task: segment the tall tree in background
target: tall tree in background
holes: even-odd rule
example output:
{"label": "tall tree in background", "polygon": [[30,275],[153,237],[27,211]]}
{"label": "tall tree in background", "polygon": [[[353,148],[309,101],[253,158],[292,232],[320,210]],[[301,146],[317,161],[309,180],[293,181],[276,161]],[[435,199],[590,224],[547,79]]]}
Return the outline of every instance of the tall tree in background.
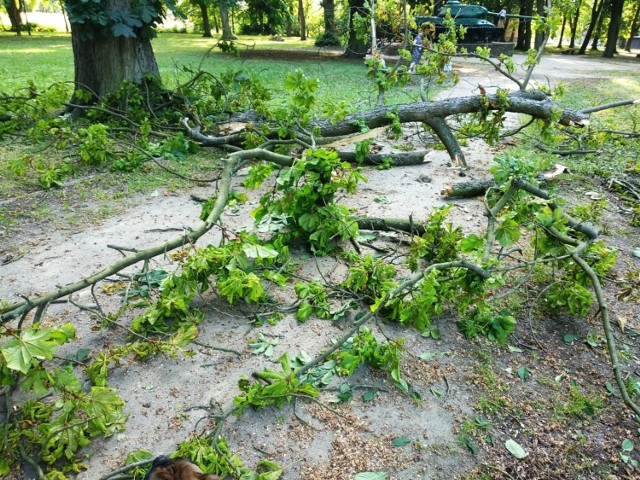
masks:
{"label": "tall tree in background", "polygon": [[609,26],[607,34],[607,39],[604,52],[602,57],[608,58],[612,58],[616,52],[616,46],[622,22],[622,16],[624,4],[624,0],[611,0],[611,9]]}
{"label": "tall tree in background", "polygon": [[625,51],[630,52],[631,48],[631,44],[634,37],[638,34],[640,17],[640,1],[638,1],[635,6],[635,11],[633,15],[631,23],[629,36],[625,44]]}
{"label": "tall tree in background", "polygon": [[573,13],[573,17],[571,21],[571,36],[569,48],[575,48],[575,40],[577,35],[577,31],[578,23],[580,15],[580,11],[582,4],[581,0],[576,1],[574,9],[572,9]]}
{"label": "tall tree in background", "polygon": [[315,45],[320,47],[325,46],[340,46],[340,41],[336,35],[335,20],[335,0],[321,0],[321,6],[323,9],[324,32],[316,38]]}
{"label": "tall tree in background", "polygon": [[304,5],[303,0],[298,0],[298,20],[300,28],[300,40],[306,40],[307,36],[306,35],[306,22]]}
{"label": "tall tree in background", "polygon": [[[85,0],[66,0],[65,7],[71,26],[74,63],[74,81],[77,88],[91,92],[95,98],[100,98],[109,93],[117,91],[123,81],[130,81],[142,85],[144,77],[149,74],[159,78],[159,71],[150,41],[155,35],[155,27],[163,20],[165,13],[165,4],[156,0],[110,0],[86,2]],[[82,102],[79,96],[75,94],[74,101]],[[167,3],[170,7],[174,5]]]}
{"label": "tall tree in background", "polygon": [[581,46],[579,52],[582,55],[586,53],[586,49],[591,38],[597,26],[601,25],[603,13],[603,8],[607,0],[601,0],[598,3],[598,0],[594,0],[592,7],[591,18],[589,25]]}
{"label": "tall tree in background", "polygon": [[22,27],[22,22],[20,14],[20,10],[19,6],[15,0],[3,0],[3,4],[7,12],[11,25],[12,30],[16,32],[17,35],[21,35]]}
{"label": "tall tree in background", "polygon": [[230,40],[234,40],[237,38],[234,34],[231,27],[229,20],[229,10],[237,4],[236,0],[219,0],[219,4],[220,16],[222,27],[222,35],[221,40],[229,41]]}
{"label": "tall tree in background", "polygon": [[357,18],[366,19],[368,18],[368,12],[365,6],[365,0],[349,0],[349,36],[347,45],[343,56],[349,58],[363,58],[368,48],[368,40],[359,35],[357,25],[358,23]]}
{"label": "tall tree in background", "polygon": [[209,12],[210,0],[195,0],[195,5],[199,8],[202,21],[203,37],[208,38],[212,38],[211,23],[209,17]]}
{"label": "tall tree in background", "polygon": [[[529,50],[531,47],[532,30],[531,21],[525,20],[521,20],[518,25],[518,36],[517,43],[515,48],[519,50]],[[533,0],[520,0],[519,11],[519,15],[531,16],[533,11]]]}

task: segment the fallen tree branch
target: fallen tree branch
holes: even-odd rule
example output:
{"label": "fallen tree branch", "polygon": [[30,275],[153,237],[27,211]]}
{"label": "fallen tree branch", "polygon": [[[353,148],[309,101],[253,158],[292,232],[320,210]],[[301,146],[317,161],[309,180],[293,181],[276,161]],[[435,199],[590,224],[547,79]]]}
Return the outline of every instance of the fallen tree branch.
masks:
{"label": "fallen tree branch", "polygon": [[27,313],[35,308],[42,308],[53,301],[88,287],[95,283],[119,272],[124,269],[141,261],[145,261],[187,244],[194,243],[214,226],[220,217],[225,206],[230,189],[230,185],[236,163],[242,158],[246,158],[245,154],[252,151],[234,153],[227,157],[218,190],[217,199],[211,212],[205,221],[199,226],[164,243],[136,252],[121,259],[93,274],[78,281],[59,288],[52,292],[9,305],[0,311],[0,325]]}

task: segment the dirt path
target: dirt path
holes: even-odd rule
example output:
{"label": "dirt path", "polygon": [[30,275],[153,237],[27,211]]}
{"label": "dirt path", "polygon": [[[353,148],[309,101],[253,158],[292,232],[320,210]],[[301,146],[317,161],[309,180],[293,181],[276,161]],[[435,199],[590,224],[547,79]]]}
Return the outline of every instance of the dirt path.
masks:
{"label": "dirt path", "polygon": [[[478,418],[473,406],[484,391],[477,373],[483,358],[495,347],[465,341],[457,332],[454,319],[443,318],[438,322],[444,341],[434,342],[393,326],[379,326],[387,337],[407,337],[404,373],[423,400],[415,402],[396,392],[386,376],[365,369],[350,383],[377,386],[381,393],[367,403],[358,394],[350,404],[333,407],[341,416],[313,404],[298,404],[295,411],[308,425],[295,418],[293,408],[248,412],[239,419],[230,419],[224,430],[232,448],[249,466],[266,456],[287,467],[283,479],[350,479],[355,472],[385,470],[392,472],[391,479],[450,479],[469,471],[486,460],[500,469],[505,457],[502,446],[507,438],[521,438],[536,459],[522,464],[521,478],[536,478],[536,465],[545,464],[545,455],[564,454],[556,442],[545,446],[528,442],[533,427],[512,412],[492,429],[492,443],[474,455],[458,439],[463,421]],[[271,365],[271,359],[249,354],[247,345],[260,332],[280,340],[272,359],[287,351],[292,357],[303,351],[314,356],[344,331],[344,325],[312,320],[302,326],[290,315],[274,326],[253,327],[248,316],[209,297],[200,300],[208,313],[199,338],[200,345],[219,345],[242,352],[240,357],[197,345],[194,357],[175,360],[159,357],[144,364],[129,362],[114,371],[108,380],[124,399],[129,418],[125,432],[90,448],[86,471],[78,475],[78,479],[94,480],[121,466],[126,454],[139,449],[168,454],[193,432],[206,433],[214,426],[203,410],[191,408],[218,404],[226,409],[237,392],[237,378]],[[190,200],[189,194],[212,195],[210,186],[175,195],[138,197],[127,212],[85,230],[43,232],[36,234],[23,257],[0,268],[0,299],[12,300],[79,279],[116,260],[121,255],[108,244],[139,248],[173,237],[177,232],[157,229],[184,229],[197,220],[199,206]],[[357,196],[344,200],[361,215],[424,219],[434,207],[445,203],[439,195],[444,185],[459,179],[459,170],[450,168],[446,153],[434,150],[423,165],[382,171],[369,170]],[[545,57],[534,79],[547,83],[561,79],[633,71],[637,66],[560,56]],[[121,337],[118,331],[93,332],[95,322],[88,313],[65,305],[50,308],[46,323],[73,322],[78,328],[78,343],[71,347],[97,349]],[[515,395],[537,399],[535,385],[513,384],[503,370],[526,363],[539,374],[557,378],[559,368],[534,364],[532,353],[496,352],[498,383]],[[478,94],[478,83],[489,89],[510,85],[477,61],[469,60],[454,63],[463,80],[439,98]],[[470,167],[466,179],[485,178],[495,150],[476,140],[463,147]],[[468,232],[482,228],[482,204],[478,199],[456,202],[451,218]],[[312,260],[303,265],[303,274],[337,279],[341,271],[332,259],[322,259],[317,266]],[[225,225],[235,228],[252,223],[249,213],[256,206],[258,197],[254,192],[246,209],[224,218]],[[412,444],[398,449],[390,446],[392,438],[411,437]],[[319,399],[329,405],[336,399],[337,391],[328,389]],[[219,232],[215,230],[200,241],[201,245],[218,242]],[[554,329],[577,328],[570,319],[559,319]],[[107,305],[117,306],[118,298],[100,296]],[[432,362],[417,357],[428,351],[435,353]],[[587,353],[581,353],[577,360],[592,361]],[[606,378],[606,366],[593,375]],[[551,347],[569,348],[558,339]],[[169,265],[165,259],[155,259],[154,265]],[[79,295],[81,301],[90,299],[86,291]],[[583,437],[591,427],[582,425]],[[553,436],[539,435],[546,443]],[[566,368],[580,369],[579,362]],[[235,188],[243,190],[237,178]]]}

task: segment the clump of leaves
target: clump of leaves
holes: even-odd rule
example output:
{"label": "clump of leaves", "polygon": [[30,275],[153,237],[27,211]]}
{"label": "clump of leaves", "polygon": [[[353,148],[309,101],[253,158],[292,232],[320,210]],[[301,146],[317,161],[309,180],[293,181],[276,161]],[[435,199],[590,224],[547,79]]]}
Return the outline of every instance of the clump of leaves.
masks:
{"label": "clump of leaves", "polygon": [[363,328],[330,357],[335,360],[337,374],[351,376],[359,366],[366,363],[374,368],[389,372],[396,386],[404,392],[409,392],[409,384],[401,377],[400,364],[403,349],[404,339],[399,339],[382,342],[378,342],[370,329]]}
{"label": "clump of leaves", "polygon": [[301,240],[308,244],[313,253],[324,255],[333,249],[334,239],[347,240],[357,236],[358,230],[357,223],[349,218],[349,208],[333,202],[338,191],[354,193],[358,182],[364,179],[358,169],[353,169],[349,163],[340,161],[337,152],[323,149],[307,151],[279,176],[275,190],[264,195],[260,200],[260,206],[252,213],[259,224],[274,217],[286,219],[288,238],[292,240]]}

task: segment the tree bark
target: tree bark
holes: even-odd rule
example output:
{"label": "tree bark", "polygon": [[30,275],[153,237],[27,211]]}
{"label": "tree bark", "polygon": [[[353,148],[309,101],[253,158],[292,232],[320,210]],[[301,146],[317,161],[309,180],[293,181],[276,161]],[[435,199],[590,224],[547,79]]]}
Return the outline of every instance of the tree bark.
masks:
{"label": "tree bark", "polygon": [[12,30],[16,32],[17,35],[21,35],[22,27],[22,23],[20,14],[20,10],[15,0],[4,0],[4,5],[8,15],[11,25]]}
{"label": "tree bark", "polygon": [[[401,123],[415,122],[422,123],[428,123],[429,119],[438,117],[444,119],[453,115],[475,113],[482,110],[485,100],[479,96],[471,96],[446,99],[435,102],[419,102],[379,107],[363,112],[347,116],[344,120],[334,124],[327,120],[317,123],[321,136],[326,137],[342,136],[360,132],[361,123],[372,129],[387,126],[393,121],[386,115],[393,110]],[[562,111],[560,120],[561,124],[580,123],[588,119],[587,114],[567,109],[562,110],[557,104],[541,93],[533,92],[515,92],[508,95],[508,104],[505,110],[509,112],[520,113],[541,119],[549,119],[557,109]],[[489,105],[499,105],[500,101],[495,95],[487,95]]]}
{"label": "tree bark", "polygon": [[300,40],[303,41],[307,39],[306,30],[306,21],[303,0],[298,0],[298,18],[300,30]]}
{"label": "tree bark", "polygon": [[471,198],[483,195],[488,189],[497,185],[495,181],[491,178],[487,179],[465,182],[460,182],[453,184],[449,184],[441,191],[441,195],[446,198]]}
{"label": "tree bark", "polygon": [[[531,27],[531,21],[527,20],[521,19],[518,26],[518,40],[516,45],[516,49],[521,50],[529,50],[531,47],[531,38],[532,34]],[[520,7],[520,15],[531,16],[533,9],[533,0],[521,0]]]}
{"label": "tree bark", "polygon": [[207,3],[203,0],[198,0],[198,5],[200,9],[202,18],[203,32],[203,37],[208,38],[212,38],[211,24],[210,22]]}
{"label": "tree bark", "polygon": [[[82,38],[78,24],[71,22],[74,63],[74,78],[75,88],[89,91],[95,96],[94,100],[117,91],[123,81],[131,81],[137,84],[142,85],[145,75],[149,74],[159,78],[159,71],[149,38],[138,36],[134,38],[126,37],[116,37],[110,34],[101,35],[97,34],[92,38]],[[132,1],[107,0],[107,8],[121,8],[125,3],[130,9]],[[72,103],[85,104],[84,100],[74,98]]]}
{"label": "tree bark", "polygon": [[591,20],[587,31],[580,48],[579,54],[584,55],[586,51],[587,46],[596,27],[599,24],[605,2],[605,0],[601,0],[599,4],[597,0],[594,1],[592,8]]}
{"label": "tree bark", "polygon": [[347,58],[363,58],[365,55],[368,48],[368,41],[364,38],[359,38],[354,27],[354,16],[357,14],[363,18],[367,18],[368,13],[364,6],[364,0],[349,0],[349,7],[350,11],[349,22],[349,38],[347,46],[343,56]]}
{"label": "tree bark", "polygon": [[558,43],[557,48],[562,48],[562,45],[565,28],[566,24],[566,19],[567,21],[566,15],[563,15],[563,20]]}
{"label": "tree bark", "polygon": [[624,4],[624,0],[612,0],[611,5],[611,10],[610,21],[607,36],[607,40],[604,52],[602,57],[608,58],[612,58],[616,52],[617,42],[620,29],[622,22],[622,16]]}
{"label": "tree bark", "polygon": [[[537,50],[540,48],[546,36],[544,32],[538,29],[535,34],[534,48]],[[545,15],[545,0],[536,0],[536,13],[542,17],[546,16]]]}
{"label": "tree bark", "polygon": [[569,48],[573,49],[574,47],[575,49],[575,40],[577,32],[577,26],[579,18],[582,3],[580,0],[577,4],[577,8],[571,23],[571,36]]}
{"label": "tree bark", "polygon": [[222,28],[223,33],[222,34],[221,40],[229,41],[230,40],[236,40],[237,38],[233,33],[230,25],[228,11],[229,13],[229,6],[226,0],[220,0],[219,5]]}
{"label": "tree bark", "polygon": [[[365,164],[368,165],[381,165],[388,159],[390,159],[393,166],[404,166],[417,165],[425,163],[425,157],[429,152],[425,150],[416,150],[418,151],[404,152],[371,153],[366,157]],[[352,163],[356,161],[356,153],[354,152],[338,151],[340,159]]]}
{"label": "tree bark", "polygon": [[324,23],[325,34],[335,35],[335,0],[323,0],[321,4],[323,8],[324,13],[323,17]]}

